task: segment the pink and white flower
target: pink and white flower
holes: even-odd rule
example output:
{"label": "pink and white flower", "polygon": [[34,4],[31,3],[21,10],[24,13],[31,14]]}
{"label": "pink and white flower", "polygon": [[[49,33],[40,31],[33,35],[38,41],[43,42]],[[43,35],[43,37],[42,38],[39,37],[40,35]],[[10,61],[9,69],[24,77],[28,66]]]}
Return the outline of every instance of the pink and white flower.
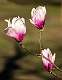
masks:
{"label": "pink and white flower", "polygon": [[50,72],[54,67],[55,56],[55,52],[53,56],[49,48],[46,49],[42,50],[41,55],[42,53],[42,61],[45,69]]}
{"label": "pink and white flower", "polygon": [[10,37],[14,38],[19,42],[21,42],[23,40],[26,33],[25,18],[24,20],[24,18],[20,18],[18,15],[18,17],[14,17],[12,20],[12,23],[9,18],[9,20],[7,20],[5,19],[6,22],[8,22],[8,27],[4,30],[6,31],[6,35],[10,36]]}
{"label": "pink and white flower", "polygon": [[32,9],[31,14],[32,19],[30,19],[30,22],[35,25],[35,27],[39,29],[43,29],[44,28],[45,20],[46,12],[46,8],[41,6],[38,6],[35,10],[35,8]]}

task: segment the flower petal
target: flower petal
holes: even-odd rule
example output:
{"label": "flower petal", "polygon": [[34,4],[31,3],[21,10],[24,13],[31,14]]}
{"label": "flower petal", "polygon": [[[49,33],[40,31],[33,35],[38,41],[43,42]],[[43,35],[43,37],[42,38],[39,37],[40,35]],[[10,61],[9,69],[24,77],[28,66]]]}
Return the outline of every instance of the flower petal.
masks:
{"label": "flower petal", "polygon": [[31,16],[33,17],[35,13],[36,9],[34,7],[31,12]]}
{"label": "flower petal", "polygon": [[42,50],[41,55],[42,53],[42,59],[43,65],[44,65],[46,70],[49,71],[53,69],[54,65],[55,57],[55,53],[52,57],[52,54],[49,48]]}
{"label": "flower petal", "polygon": [[4,30],[6,30],[6,34],[9,36],[14,38],[18,41],[22,41],[26,33],[25,18],[24,20],[23,16],[21,19],[18,15],[18,17],[14,17],[12,20],[12,25],[9,18],[9,20],[5,20],[7,23],[8,21],[8,27]]}
{"label": "flower petal", "polygon": [[34,24],[34,22],[30,19],[29,19],[32,24]]}
{"label": "flower petal", "polygon": [[30,22],[35,25],[35,27],[39,29],[43,29],[45,22],[46,9],[45,7],[39,6],[35,9],[35,8],[32,9],[31,14],[32,19],[30,19]]}
{"label": "flower petal", "polygon": [[9,18],[9,20],[5,19],[6,22],[8,22],[8,27],[11,27],[11,23]]}
{"label": "flower petal", "polygon": [[54,64],[56,54],[54,52],[54,55],[52,57],[52,61]]}
{"label": "flower petal", "polygon": [[22,17],[21,19],[24,24],[25,24],[25,19]]}

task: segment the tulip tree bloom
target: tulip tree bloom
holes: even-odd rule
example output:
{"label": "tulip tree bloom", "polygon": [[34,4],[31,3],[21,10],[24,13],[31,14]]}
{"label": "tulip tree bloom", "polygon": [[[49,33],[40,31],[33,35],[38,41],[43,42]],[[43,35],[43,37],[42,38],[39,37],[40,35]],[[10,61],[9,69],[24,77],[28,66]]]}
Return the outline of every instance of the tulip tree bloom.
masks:
{"label": "tulip tree bloom", "polygon": [[46,8],[41,6],[38,6],[35,10],[35,8],[32,9],[31,14],[32,19],[30,19],[30,22],[35,25],[35,27],[39,29],[43,29],[44,28],[45,20],[46,12]]}
{"label": "tulip tree bloom", "polygon": [[19,42],[21,42],[23,40],[26,33],[25,18],[24,20],[24,18],[20,18],[18,15],[18,17],[14,17],[12,20],[12,21],[11,23],[9,18],[9,20],[5,20],[7,23],[8,21],[8,26],[5,30],[7,35],[13,38],[14,38]]}
{"label": "tulip tree bloom", "polygon": [[46,49],[42,50],[41,55],[42,53],[42,61],[45,69],[50,72],[54,67],[55,55],[55,53],[53,56],[49,48]]}

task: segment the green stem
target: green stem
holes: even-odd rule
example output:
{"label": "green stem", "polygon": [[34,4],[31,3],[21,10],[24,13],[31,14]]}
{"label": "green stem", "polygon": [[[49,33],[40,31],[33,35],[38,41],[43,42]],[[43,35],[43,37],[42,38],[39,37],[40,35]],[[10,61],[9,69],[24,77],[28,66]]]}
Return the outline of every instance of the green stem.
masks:
{"label": "green stem", "polygon": [[41,42],[42,42],[42,30],[40,30],[40,51],[41,51],[43,46]]}

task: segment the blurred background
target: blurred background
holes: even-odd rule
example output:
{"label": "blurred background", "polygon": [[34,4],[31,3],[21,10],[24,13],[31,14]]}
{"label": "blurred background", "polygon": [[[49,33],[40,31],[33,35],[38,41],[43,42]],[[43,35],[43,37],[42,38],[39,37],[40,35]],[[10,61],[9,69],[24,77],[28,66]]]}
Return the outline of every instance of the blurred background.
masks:
{"label": "blurred background", "polygon": [[[33,7],[37,7],[39,5],[43,6],[44,4],[47,10],[47,12],[45,28],[42,34],[42,42],[43,48],[50,48],[53,54],[55,51],[56,55],[56,59],[55,64],[62,69],[62,1],[60,0],[0,0],[0,75],[1,79],[0,80],[50,80],[51,76],[50,74],[43,69],[41,57],[36,56],[33,54],[38,54],[39,52],[39,30],[36,29],[29,21],[31,14],[31,10]],[[24,17],[26,20],[27,33],[23,42],[23,44],[26,49],[25,49],[21,51],[21,49],[15,41],[15,40],[12,39],[5,35],[5,32],[3,30],[7,27],[7,23],[3,20],[11,18],[9,19],[11,19],[16,16]],[[56,70],[55,69],[55,73],[59,76],[62,77],[62,73]],[[28,50],[30,51],[27,51]]]}

